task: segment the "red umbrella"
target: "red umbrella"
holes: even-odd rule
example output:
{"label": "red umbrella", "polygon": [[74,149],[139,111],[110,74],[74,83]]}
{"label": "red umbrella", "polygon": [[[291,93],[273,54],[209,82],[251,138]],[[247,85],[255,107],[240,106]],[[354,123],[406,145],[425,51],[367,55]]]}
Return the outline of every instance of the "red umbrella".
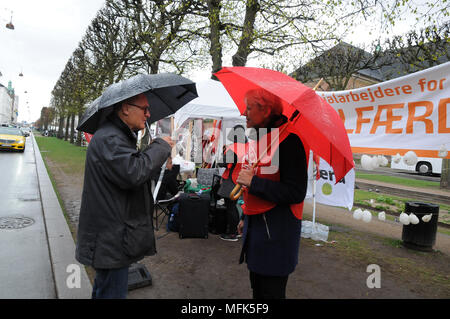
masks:
{"label": "red umbrella", "polygon": [[283,104],[283,114],[290,118],[293,124],[298,130],[303,142],[309,145],[313,152],[322,158],[333,167],[336,179],[336,183],[348,173],[354,166],[353,158],[348,137],[344,124],[338,114],[324,99],[317,95],[315,91],[283,73],[267,69],[247,67],[224,67],[215,74],[223,84],[238,107],[241,113],[245,112],[246,106],[244,100],[246,92],[255,89],[262,88],[279,97]]}

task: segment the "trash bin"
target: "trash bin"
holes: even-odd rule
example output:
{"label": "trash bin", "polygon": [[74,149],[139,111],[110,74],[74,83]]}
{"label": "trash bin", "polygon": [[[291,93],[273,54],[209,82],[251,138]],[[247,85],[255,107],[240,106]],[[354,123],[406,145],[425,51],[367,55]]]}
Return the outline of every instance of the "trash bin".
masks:
{"label": "trash bin", "polygon": [[[419,219],[419,223],[415,224],[403,225],[402,236],[403,245],[408,248],[423,251],[432,251],[432,248],[435,243],[439,210],[439,206],[435,204],[416,202],[405,202],[405,213],[407,214],[414,213]],[[430,222],[424,222],[422,219],[423,215],[433,214]]]}

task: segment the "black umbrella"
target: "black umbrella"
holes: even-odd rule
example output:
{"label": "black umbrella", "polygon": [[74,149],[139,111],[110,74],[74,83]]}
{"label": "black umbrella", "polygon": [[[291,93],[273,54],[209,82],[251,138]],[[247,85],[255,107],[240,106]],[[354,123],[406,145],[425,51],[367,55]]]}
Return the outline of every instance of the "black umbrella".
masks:
{"label": "black umbrella", "polygon": [[103,122],[107,115],[112,112],[114,105],[129,98],[142,93],[146,95],[150,108],[151,117],[147,119],[147,123],[152,123],[174,113],[183,106],[198,96],[196,90],[195,83],[179,75],[167,73],[161,74],[140,74],[118,83],[113,84],[106,88],[103,94],[89,105],[81,119],[77,129],[89,133],[94,134],[97,129]]}

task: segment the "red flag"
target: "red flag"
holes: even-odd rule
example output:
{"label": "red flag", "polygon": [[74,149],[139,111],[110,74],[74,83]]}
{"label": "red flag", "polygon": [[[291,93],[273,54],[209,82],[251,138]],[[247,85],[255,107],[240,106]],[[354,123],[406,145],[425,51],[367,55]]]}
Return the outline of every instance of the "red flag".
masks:
{"label": "red flag", "polygon": [[87,143],[90,143],[91,137],[92,139],[93,134],[88,133],[84,132],[84,133]]}
{"label": "red flag", "polygon": [[313,153],[313,160],[316,166],[316,180],[319,180],[320,176],[319,168],[320,158],[317,154]]}

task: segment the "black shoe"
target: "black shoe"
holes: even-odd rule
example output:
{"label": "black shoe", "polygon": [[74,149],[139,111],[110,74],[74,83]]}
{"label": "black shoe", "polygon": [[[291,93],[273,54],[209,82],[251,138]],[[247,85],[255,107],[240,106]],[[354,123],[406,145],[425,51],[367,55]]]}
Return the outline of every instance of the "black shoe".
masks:
{"label": "black shoe", "polygon": [[238,241],[238,239],[236,235],[237,234],[221,234],[220,237],[220,239],[228,241]]}

